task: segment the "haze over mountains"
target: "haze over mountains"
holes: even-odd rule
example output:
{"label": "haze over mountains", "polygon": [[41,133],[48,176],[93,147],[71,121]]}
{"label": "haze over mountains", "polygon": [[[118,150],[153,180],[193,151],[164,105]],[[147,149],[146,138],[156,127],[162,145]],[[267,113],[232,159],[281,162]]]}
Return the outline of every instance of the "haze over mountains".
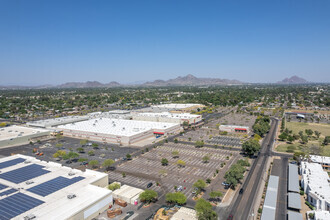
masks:
{"label": "haze over mountains", "polygon": [[[234,79],[230,80],[231,79],[209,78],[199,78],[189,74],[182,77],[180,76],[176,78],[167,80],[162,80],[160,79],[148,82],[142,83],[132,84],[121,84],[117,82],[113,81],[108,83],[102,83],[97,81],[77,82],[68,82],[63,84],[57,85],[51,85],[29,86],[0,86],[1,89],[29,89],[36,88],[34,89],[53,88],[108,88],[130,86],[143,86],[150,87],[173,86],[205,86],[228,85],[233,85],[252,84],[239,81]],[[276,82],[276,84],[302,84],[311,83],[306,80],[300,77],[296,76],[291,76],[293,77],[283,79],[283,80]]]}

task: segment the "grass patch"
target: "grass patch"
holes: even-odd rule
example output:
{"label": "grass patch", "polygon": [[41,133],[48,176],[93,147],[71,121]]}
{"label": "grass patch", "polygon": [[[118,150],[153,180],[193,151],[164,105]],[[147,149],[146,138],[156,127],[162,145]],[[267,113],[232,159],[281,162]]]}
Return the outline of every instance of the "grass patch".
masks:
{"label": "grass patch", "polygon": [[323,136],[324,139],[324,136],[330,136],[330,125],[328,124],[311,123],[297,122],[286,122],[286,128],[293,131],[293,133],[298,134],[300,130],[301,131],[305,132],[306,129],[312,129],[313,131],[317,131],[321,132],[321,137]]}
{"label": "grass patch", "polygon": [[[306,145],[304,145],[300,143],[296,143],[290,144],[284,143],[277,146],[276,149],[279,152],[285,152],[290,153],[299,152],[303,152],[307,154],[310,154],[311,152],[310,148],[312,145],[316,145],[320,146],[319,142],[310,142]],[[329,156],[330,158],[330,145],[326,145],[328,146],[321,146],[321,155],[324,156]]]}

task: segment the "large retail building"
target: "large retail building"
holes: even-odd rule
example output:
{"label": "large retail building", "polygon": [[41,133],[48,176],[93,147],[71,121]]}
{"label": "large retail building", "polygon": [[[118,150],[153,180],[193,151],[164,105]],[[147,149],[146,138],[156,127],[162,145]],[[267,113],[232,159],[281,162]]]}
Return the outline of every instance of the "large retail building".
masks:
{"label": "large retail building", "polygon": [[63,135],[71,137],[92,140],[101,142],[112,143],[125,144],[129,145],[152,137],[156,135],[166,135],[178,133],[181,129],[180,124],[176,123],[170,123],[156,122],[144,121],[128,120],[118,119],[100,118],[59,126],[58,129],[63,131]]}

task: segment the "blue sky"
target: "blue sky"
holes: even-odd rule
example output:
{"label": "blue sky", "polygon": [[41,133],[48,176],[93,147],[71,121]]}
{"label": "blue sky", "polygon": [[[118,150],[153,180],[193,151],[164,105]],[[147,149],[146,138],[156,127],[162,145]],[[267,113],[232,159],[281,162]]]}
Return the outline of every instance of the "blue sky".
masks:
{"label": "blue sky", "polygon": [[241,0],[212,1],[204,0],[131,0],[19,0],[0,0],[0,63],[1,85],[17,84],[22,85],[59,84],[65,82],[95,80],[102,82],[117,81],[123,83],[161,79],[167,79],[192,74],[199,77],[211,77],[237,79],[248,82],[274,82],[288,76],[297,75],[314,82],[330,82],[330,1],[326,0]]}

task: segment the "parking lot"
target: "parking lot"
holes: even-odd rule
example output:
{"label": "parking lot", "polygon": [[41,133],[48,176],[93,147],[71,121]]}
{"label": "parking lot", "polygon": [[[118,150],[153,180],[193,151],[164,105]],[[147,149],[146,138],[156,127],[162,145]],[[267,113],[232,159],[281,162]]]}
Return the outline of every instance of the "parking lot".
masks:
{"label": "parking lot", "polygon": [[[193,184],[199,179],[203,179],[204,181],[209,178],[213,181],[223,181],[223,176],[233,162],[241,157],[239,153],[234,151],[210,148],[195,148],[194,146],[181,144],[169,143],[162,146],[155,148],[140,156],[117,167],[115,171],[109,173],[109,177],[110,181],[118,181],[130,185],[144,189],[147,188],[148,183],[152,182],[154,184],[149,188],[159,192],[174,192],[175,190],[174,186],[182,186],[182,192],[186,195],[188,199],[192,198]],[[180,168],[176,163],[179,159],[184,161],[186,165]],[[164,167],[161,163],[161,158],[166,158],[168,161],[168,165]],[[179,152],[179,158],[173,158],[172,153],[174,150]],[[202,158],[207,155],[210,159],[207,163],[203,162]],[[219,183],[216,187],[220,190],[225,191],[224,187]],[[214,179],[217,169],[219,173]],[[157,187],[157,181],[161,185]],[[123,177],[123,173],[125,173],[126,177]]]}
{"label": "parking lot", "polygon": [[229,146],[240,147],[242,146],[241,139],[239,138],[224,136],[215,136],[211,139],[206,142],[208,143],[221,146]]}
{"label": "parking lot", "polygon": [[210,128],[216,128],[218,124],[219,125],[231,125],[244,126],[248,126],[250,129],[251,130],[254,123],[257,117],[257,116],[250,115],[246,114],[238,113],[231,113],[224,116],[210,121],[206,124],[204,125]]}
{"label": "parking lot", "polygon": [[[29,144],[19,146],[0,149],[0,155],[7,156],[14,154],[22,154],[35,157],[41,160],[57,162],[67,166],[76,168],[80,166],[80,162],[77,162],[80,157],[81,158],[86,158],[88,162],[91,160],[95,160],[99,161],[100,166],[105,159],[119,160],[127,155],[125,154],[131,154],[139,150],[139,149],[127,147],[121,147],[114,145],[109,144],[97,143],[98,146],[87,146],[89,145],[82,146],[80,143],[81,139],[67,138],[69,137],[64,137],[60,139],[54,139],[43,141],[39,143]],[[67,152],[73,151],[79,154],[79,158],[78,158],[72,161],[72,163],[67,163],[70,161],[66,160],[56,161],[56,158],[53,158],[53,154],[59,150],[63,150]],[[34,147],[39,150],[37,151],[44,154],[41,156],[37,156],[33,151]],[[84,149],[83,153],[78,151],[77,149],[82,147]],[[88,154],[89,151],[93,151],[94,155],[92,156]],[[93,141],[89,143],[94,143]]]}
{"label": "parking lot", "polygon": [[203,128],[201,129],[188,131],[178,138],[180,140],[185,141],[189,141],[194,142],[200,140],[206,141],[210,139],[214,136],[219,135],[219,130],[213,129],[207,129]]}

